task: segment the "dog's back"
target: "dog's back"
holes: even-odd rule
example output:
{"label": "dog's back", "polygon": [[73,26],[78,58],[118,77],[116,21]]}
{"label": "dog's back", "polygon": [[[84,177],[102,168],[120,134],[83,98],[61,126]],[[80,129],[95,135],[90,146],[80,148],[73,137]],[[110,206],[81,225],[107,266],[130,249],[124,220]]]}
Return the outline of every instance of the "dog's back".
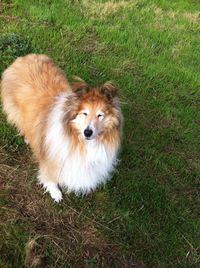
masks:
{"label": "dog's back", "polygon": [[16,59],[14,63],[3,72],[1,85],[2,89],[2,96],[3,108],[7,115],[9,121],[17,127],[21,134],[25,136],[26,139],[31,140],[37,139],[37,134],[40,130],[39,129],[41,124],[45,119],[52,105],[55,96],[59,95],[63,91],[71,90],[70,89],[69,85],[62,71],[54,65],[52,61],[45,55],[30,54],[30,55]]}

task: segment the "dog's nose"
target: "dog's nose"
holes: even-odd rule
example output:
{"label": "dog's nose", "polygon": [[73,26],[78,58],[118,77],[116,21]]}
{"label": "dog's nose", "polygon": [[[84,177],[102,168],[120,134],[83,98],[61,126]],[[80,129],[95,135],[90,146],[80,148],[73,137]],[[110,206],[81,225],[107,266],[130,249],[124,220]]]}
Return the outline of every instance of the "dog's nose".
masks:
{"label": "dog's nose", "polygon": [[93,132],[91,129],[87,128],[84,130],[84,134],[86,138],[88,138],[92,136]]}

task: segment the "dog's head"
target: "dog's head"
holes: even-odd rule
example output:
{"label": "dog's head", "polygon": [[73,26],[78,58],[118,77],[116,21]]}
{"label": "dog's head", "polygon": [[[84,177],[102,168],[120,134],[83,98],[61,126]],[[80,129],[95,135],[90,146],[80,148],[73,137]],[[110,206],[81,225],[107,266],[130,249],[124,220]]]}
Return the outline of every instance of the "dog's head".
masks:
{"label": "dog's head", "polygon": [[120,130],[121,124],[121,114],[119,104],[118,89],[110,82],[108,82],[99,87],[95,88],[91,88],[84,82],[76,82],[72,87],[76,100],[76,104],[74,100],[74,105],[76,105],[76,110],[70,123],[75,128],[79,135],[82,139],[87,140],[92,140],[97,138],[101,138],[113,130]]}

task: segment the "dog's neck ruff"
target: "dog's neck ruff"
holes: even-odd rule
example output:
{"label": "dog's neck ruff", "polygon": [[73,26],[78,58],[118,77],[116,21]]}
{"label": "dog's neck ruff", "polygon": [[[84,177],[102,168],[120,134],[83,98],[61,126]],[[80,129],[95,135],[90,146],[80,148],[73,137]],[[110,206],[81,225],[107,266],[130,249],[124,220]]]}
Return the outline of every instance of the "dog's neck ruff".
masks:
{"label": "dog's neck ruff", "polygon": [[110,174],[114,168],[117,161],[116,158],[117,148],[110,147],[96,140],[85,140],[84,149],[84,154],[81,154],[79,144],[73,151],[71,148],[70,136],[65,133],[63,125],[64,108],[67,98],[69,98],[71,93],[66,92],[58,96],[55,101],[55,105],[52,110],[48,118],[47,133],[45,141],[47,149],[47,158],[56,162],[56,170],[57,180],[60,185],[66,187],[67,191],[86,194],[95,189],[97,185],[107,180],[110,176]]}

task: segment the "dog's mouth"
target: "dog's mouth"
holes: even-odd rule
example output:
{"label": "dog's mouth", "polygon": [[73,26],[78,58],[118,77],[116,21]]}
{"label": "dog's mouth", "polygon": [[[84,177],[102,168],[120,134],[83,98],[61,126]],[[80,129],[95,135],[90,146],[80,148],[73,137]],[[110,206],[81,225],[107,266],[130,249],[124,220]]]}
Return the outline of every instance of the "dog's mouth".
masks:
{"label": "dog's mouth", "polygon": [[94,140],[96,138],[94,137],[89,137],[85,138],[85,140],[90,141],[90,140]]}

